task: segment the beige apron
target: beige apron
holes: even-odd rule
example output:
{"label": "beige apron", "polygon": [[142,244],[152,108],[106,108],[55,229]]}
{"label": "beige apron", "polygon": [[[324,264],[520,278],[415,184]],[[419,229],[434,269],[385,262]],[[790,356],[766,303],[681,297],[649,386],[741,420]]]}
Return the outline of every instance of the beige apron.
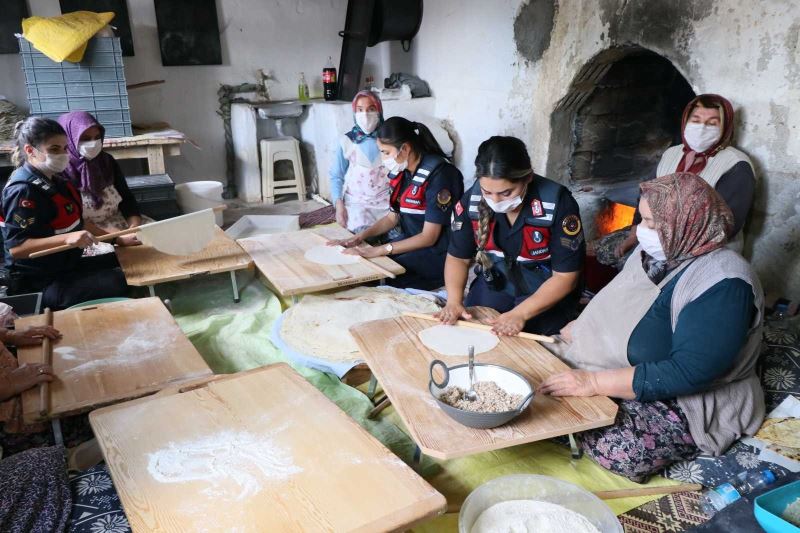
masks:
{"label": "beige apron", "polygon": [[641,247],[637,247],[631,255],[622,271],[602,290],[595,296],[573,325],[571,335],[573,340],[564,354],[557,354],[572,366],[589,370],[617,369],[631,366],[627,358],[628,342],[632,332],[651,307],[659,295],[662,288],[692,261],[687,261],[671,272],[657,286],[648,278],[641,264],[640,253]]}

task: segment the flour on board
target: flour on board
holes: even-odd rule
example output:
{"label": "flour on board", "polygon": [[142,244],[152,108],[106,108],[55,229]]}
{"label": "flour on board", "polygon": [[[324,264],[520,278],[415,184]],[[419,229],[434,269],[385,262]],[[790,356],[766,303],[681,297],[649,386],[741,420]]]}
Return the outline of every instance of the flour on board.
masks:
{"label": "flour on board", "polygon": [[170,443],[165,447],[149,455],[148,471],[155,480],[164,483],[206,482],[209,486],[201,492],[210,497],[239,501],[253,496],[261,491],[264,483],[284,480],[304,470],[294,464],[290,451],[278,445],[267,435],[257,435],[244,431],[226,430],[197,439]]}

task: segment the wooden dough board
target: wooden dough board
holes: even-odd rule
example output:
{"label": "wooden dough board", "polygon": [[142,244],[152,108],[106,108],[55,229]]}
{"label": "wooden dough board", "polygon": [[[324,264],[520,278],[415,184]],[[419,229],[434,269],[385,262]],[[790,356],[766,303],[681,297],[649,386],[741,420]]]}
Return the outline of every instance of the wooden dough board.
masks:
{"label": "wooden dough board", "polygon": [[[442,411],[428,390],[430,360],[440,359],[450,366],[467,363],[467,357],[444,356],[426,348],[416,335],[421,331],[436,325],[430,321],[403,316],[395,318],[362,323],[349,328],[367,363],[423,453],[439,459],[449,459],[508,447],[609,425],[615,421],[617,405],[606,397],[574,398],[558,398],[536,394],[530,407],[520,416],[504,426],[486,430],[469,428],[458,423]],[[569,368],[535,341],[513,337],[500,337],[500,343],[493,350],[476,355],[476,362],[498,364],[520,372],[529,380],[535,391],[546,377]],[[474,319],[481,322],[498,315],[493,309],[472,307]]]}
{"label": "wooden dough board", "polygon": [[[56,378],[50,385],[50,410],[48,418],[57,418],[87,411],[95,407],[142,396],[158,391],[170,384],[212,374],[211,370],[158,298],[144,298],[56,312],[52,315],[54,325],[63,334],[62,338],[53,342],[53,365]],[[35,387],[22,394],[23,419],[28,423],[39,418],[39,388]],[[18,348],[19,364],[42,362],[42,346]],[[16,328],[44,324],[44,315],[36,315],[16,320]]]}
{"label": "wooden dough board", "polygon": [[[329,226],[319,228],[276,234],[271,234],[241,239],[237,241],[252,257],[258,270],[283,297],[316,292],[323,290],[361,284],[387,277],[364,262],[348,265],[322,265],[306,260],[304,256],[305,252],[315,246],[324,245],[327,240],[348,238],[354,234],[339,226]],[[406,269],[387,257],[378,257],[371,261],[397,275],[404,273]]]}
{"label": "wooden dough board", "polygon": [[249,268],[252,262],[247,253],[218,227],[216,227],[214,239],[201,251],[188,256],[176,256],[163,253],[149,246],[116,247],[116,253],[128,284],[135,286],[145,286],[185,279],[198,275],[222,273]]}
{"label": "wooden dough board", "polygon": [[[94,411],[89,417],[128,518],[134,532],[157,531],[381,531],[400,530],[442,513],[447,505],[444,497],[285,363],[281,363],[221,378],[187,392],[146,398]],[[221,432],[229,438],[241,431],[251,434],[265,449],[284,456],[282,460],[266,458],[276,464],[269,471],[290,467],[293,471],[280,477],[262,473],[252,457],[239,464],[226,450],[227,472],[235,471],[237,463],[252,476],[251,490],[243,496],[243,486],[227,475],[213,481],[198,479],[170,483],[156,480],[149,472],[150,457],[166,447],[185,445],[195,439],[206,439]],[[208,472],[215,451],[198,461],[192,471]]]}

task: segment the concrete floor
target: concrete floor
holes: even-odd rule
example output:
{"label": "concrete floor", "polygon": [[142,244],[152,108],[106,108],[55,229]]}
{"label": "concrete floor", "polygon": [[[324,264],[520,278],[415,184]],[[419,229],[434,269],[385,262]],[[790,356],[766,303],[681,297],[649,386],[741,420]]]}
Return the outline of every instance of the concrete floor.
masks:
{"label": "concrete floor", "polygon": [[245,203],[238,200],[232,200],[227,202],[228,208],[223,212],[224,222],[224,227],[227,228],[245,215],[296,215],[322,208],[325,205],[314,200],[293,200],[289,198],[279,199],[272,205],[268,205],[260,203]]}

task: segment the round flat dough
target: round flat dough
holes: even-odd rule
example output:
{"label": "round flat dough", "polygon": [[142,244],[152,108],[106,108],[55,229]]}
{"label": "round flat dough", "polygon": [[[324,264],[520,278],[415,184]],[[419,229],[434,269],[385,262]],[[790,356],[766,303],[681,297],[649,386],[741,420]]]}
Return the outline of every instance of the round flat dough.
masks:
{"label": "round flat dough", "polygon": [[436,304],[422,296],[414,296],[397,289],[386,287],[360,287],[328,294],[315,294],[305,295],[300,302],[292,306],[285,312],[280,334],[281,338],[291,348],[299,353],[334,362],[354,361],[363,359],[358,346],[349,331],[351,326],[364,322],[400,316],[405,312],[432,313],[439,309]]}
{"label": "round flat dough", "polygon": [[344,248],[340,246],[334,246],[320,245],[311,248],[305,252],[304,256],[307,260],[318,264],[327,265],[342,265],[355,264],[359,262],[358,256],[342,254]]}
{"label": "round flat dough", "polygon": [[517,533],[556,532],[583,533],[600,533],[599,529],[592,524],[587,518],[576,512],[559,505],[543,501],[525,500],[513,500],[496,503],[482,512],[471,528],[471,533]]}
{"label": "round flat dough", "polygon": [[419,332],[418,337],[425,346],[439,354],[451,356],[468,356],[468,346],[473,345],[475,355],[494,349],[499,343],[499,338],[490,332],[471,328],[446,325],[437,325]]}

